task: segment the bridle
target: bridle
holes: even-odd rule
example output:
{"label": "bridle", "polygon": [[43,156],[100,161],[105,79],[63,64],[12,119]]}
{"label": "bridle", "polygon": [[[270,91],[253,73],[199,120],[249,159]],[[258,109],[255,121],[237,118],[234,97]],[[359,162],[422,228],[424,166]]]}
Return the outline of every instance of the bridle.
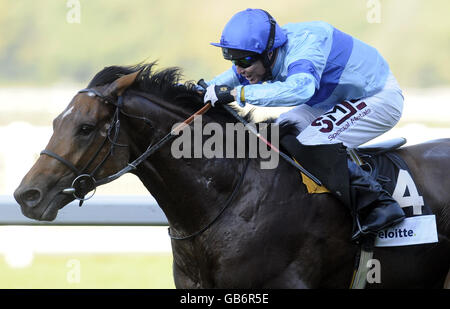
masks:
{"label": "bridle", "polygon": [[[179,125],[172,130],[155,144],[150,144],[146,150],[137,158],[115,174],[111,175],[97,181],[94,177],[96,173],[104,164],[110,156],[114,153],[115,147],[127,147],[127,145],[122,145],[117,143],[120,130],[120,120],[119,116],[121,113],[131,118],[142,119],[141,117],[130,115],[123,111],[123,94],[117,97],[116,103],[106,97],[97,90],[91,88],[87,88],[79,91],[78,93],[87,93],[88,96],[95,97],[105,104],[113,104],[116,108],[108,132],[103,142],[97,150],[94,155],[83,168],[79,169],[72,163],[52,151],[46,150],[41,151],[40,155],[47,155],[57,160],[71,170],[76,175],[70,187],[62,190],[61,193],[73,195],[74,198],[80,201],[79,206],[86,200],[90,199],[95,193],[97,186],[103,185],[113,181],[125,174],[135,169],[152,154],[161,148],[165,144],[176,137],[181,130],[192,122],[196,116],[204,114],[211,106],[210,102],[207,104]],[[111,144],[110,149],[98,165],[89,173],[87,171],[98,156],[108,140]],[[114,131],[113,137],[111,139],[111,133]],[[92,193],[86,197],[87,194],[92,191]],[[235,190],[240,186],[238,185]]]}
{"label": "bridle", "polygon": [[[119,115],[122,111],[123,103],[123,95],[119,96],[116,102],[113,103],[99,92],[98,90],[86,88],[79,91],[78,93],[85,93],[89,96],[98,98],[103,103],[116,105],[116,108],[105,138],[89,161],[79,170],[74,164],[55,153],[49,150],[45,149],[39,155],[47,155],[57,160],[71,170],[75,174],[75,178],[72,182],[71,187],[62,190],[62,193],[67,194],[72,194],[74,198],[80,201],[80,207],[84,201],[90,199],[95,193],[98,185],[110,182],[107,178],[97,181],[94,176],[106,162],[109,157],[113,155],[116,147],[126,147],[128,146],[117,143],[120,130],[120,122]],[[89,174],[88,170],[99,155],[101,151],[108,141],[110,142],[111,146],[108,152],[94,169]],[[92,191],[92,193],[87,196],[87,194]]]}

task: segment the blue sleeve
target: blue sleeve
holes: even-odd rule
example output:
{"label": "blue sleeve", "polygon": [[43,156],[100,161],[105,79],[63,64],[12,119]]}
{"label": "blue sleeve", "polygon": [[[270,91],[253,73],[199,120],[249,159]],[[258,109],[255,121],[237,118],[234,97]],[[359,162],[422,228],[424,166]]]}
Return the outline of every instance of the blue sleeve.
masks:
{"label": "blue sleeve", "polygon": [[239,96],[242,86],[237,87],[238,99],[239,106],[243,106],[247,103],[259,106],[293,106],[303,104],[311,99],[319,87],[322,74],[326,65],[328,55],[330,52],[332,42],[330,34],[332,34],[333,28],[327,24],[321,23],[310,23],[306,29],[298,29],[304,24],[291,24],[287,29],[290,33],[288,43],[283,61],[283,65],[287,67],[286,79],[283,81],[278,81],[256,85],[244,86],[243,96]]}
{"label": "blue sleeve", "polygon": [[288,77],[299,73],[306,73],[310,74],[314,77],[316,89],[319,88],[321,77],[327,62],[327,59],[331,49],[332,43],[332,37],[333,29],[330,25],[322,23],[310,23],[309,31],[303,31],[301,35],[291,40],[285,63],[288,67],[287,74]]}
{"label": "blue sleeve", "polygon": [[[278,81],[272,83],[256,84],[237,87],[238,101],[239,105],[243,107],[247,103],[258,106],[292,106],[299,105],[308,101],[315,94],[315,79],[313,75],[308,73],[298,73],[290,76],[283,82]],[[240,96],[242,87],[244,87],[243,95],[245,102],[242,101]]]}

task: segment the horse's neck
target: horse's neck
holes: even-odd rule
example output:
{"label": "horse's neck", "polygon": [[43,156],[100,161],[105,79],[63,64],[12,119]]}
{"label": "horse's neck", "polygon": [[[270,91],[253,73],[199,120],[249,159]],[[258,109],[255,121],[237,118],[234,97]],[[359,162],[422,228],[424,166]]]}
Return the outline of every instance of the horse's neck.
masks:
{"label": "horse's neck", "polygon": [[150,158],[145,164],[140,166],[137,175],[150,192],[155,198],[167,217],[172,229],[183,235],[194,233],[209,223],[224,205],[237,183],[244,166],[243,160],[203,159],[175,159],[171,156],[162,154]]}

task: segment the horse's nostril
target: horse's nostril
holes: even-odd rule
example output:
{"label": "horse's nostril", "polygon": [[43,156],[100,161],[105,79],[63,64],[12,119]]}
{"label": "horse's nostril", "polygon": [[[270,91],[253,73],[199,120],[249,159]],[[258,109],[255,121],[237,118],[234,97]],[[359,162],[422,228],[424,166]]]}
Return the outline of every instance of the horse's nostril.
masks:
{"label": "horse's nostril", "polygon": [[21,200],[29,207],[33,207],[37,205],[40,201],[41,197],[41,193],[40,190],[36,189],[29,189],[21,194]]}

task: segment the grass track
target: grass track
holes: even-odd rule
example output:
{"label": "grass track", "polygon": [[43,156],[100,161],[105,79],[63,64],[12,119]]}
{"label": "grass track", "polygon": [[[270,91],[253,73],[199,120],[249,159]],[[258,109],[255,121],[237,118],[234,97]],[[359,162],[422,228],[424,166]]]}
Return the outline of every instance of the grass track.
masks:
{"label": "grass track", "polygon": [[100,254],[91,255],[87,254],[53,255],[35,254],[32,265],[24,268],[11,268],[6,262],[4,257],[0,255],[0,288],[5,289],[17,288],[30,289],[40,288],[45,289],[51,289],[55,288],[64,289],[81,288],[90,289],[103,288],[108,289],[123,288],[150,289],[154,288],[163,289],[169,289],[174,288],[172,273],[172,254]]}

